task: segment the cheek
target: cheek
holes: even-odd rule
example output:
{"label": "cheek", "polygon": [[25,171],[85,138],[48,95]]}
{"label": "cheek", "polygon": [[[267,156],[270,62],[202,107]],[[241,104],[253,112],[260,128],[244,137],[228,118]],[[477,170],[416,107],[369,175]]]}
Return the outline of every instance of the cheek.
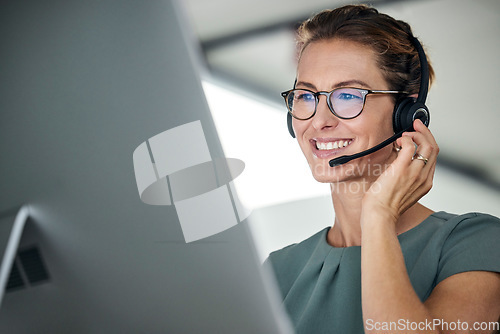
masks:
{"label": "cheek", "polygon": [[292,128],[293,128],[297,138],[298,138],[300,134],[301,136],[307,127],[306,124],[310,122],[310,120],[304,121],[300,121],[292,117]]}
{"label": "cheek", "polygon": [[304,150],[305,147],[306,149],[306,143],[304,138],[304,134],[306,131],[310,122],[310,120],[304,121],[299,121],[295,119],[292,119],[292,125],[295,135],[296,138],[302,150]]}
{"label": "cheek", "polygon": [[386,138],[393,134],[393,104],[381,103],[378,105],[374,105],[365,116],[366,116],[366,121],[359,125],[359,129],[363,128],[364,133],[376,133],[378,136]]}
{"label": "cheek", "polygon": [[[309,159],[312,158],[312,150],[309,142],[301,138],[298,138],[297,141],[302,152],[304,156],[307,160],[311,160]],[[308,162],[311,163],[311,161]]]}

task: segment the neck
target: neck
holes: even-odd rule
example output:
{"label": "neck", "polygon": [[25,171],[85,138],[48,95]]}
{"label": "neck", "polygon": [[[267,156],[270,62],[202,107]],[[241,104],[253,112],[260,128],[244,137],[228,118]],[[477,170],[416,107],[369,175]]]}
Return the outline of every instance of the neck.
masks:
{"label": "neck", "polygon": [[330,184],[332,200],[335,213],[335,221],[333,226],[328,233],[328,240],[329,244],[335,247],[361,246],[361,227],[360,223],[361,211],[361,203],[364,195],[364,191],[350,191],[360,189],[367,183],[342,182]]}
{"label": "neck", "polygon": [[[335,219],[334,224],[328,233],[327,240],[330,245],[336,247],[342,247],[361,246],[361,227],[360,220],[362,207],[361,206],[364,191],[354,192],[341,192],[338,182],[337,184],[331,184],[331,190],[332,198],[335,214]],[[398,235],[407,231],[413,228],[428,217],[433,211],[417,202],[401,215],[396,223],[396,231]]]}
{"label": "neck", "polygon": [[[332,183],[330,184],[331,194],[335,215],[335,220],[333,226],[328,233],[327,240],[329,244],[335,247],[340,247],[361,246],[361,226],[360,222],[362,207],[362,200],[366,192],[379,176],[373,176],[371,177],[362,177],[347,181]],[[396,231],[398,235],[407,231],[416,226],[430,215],[432,211],[417,202],[399,217],[396,223]]]}

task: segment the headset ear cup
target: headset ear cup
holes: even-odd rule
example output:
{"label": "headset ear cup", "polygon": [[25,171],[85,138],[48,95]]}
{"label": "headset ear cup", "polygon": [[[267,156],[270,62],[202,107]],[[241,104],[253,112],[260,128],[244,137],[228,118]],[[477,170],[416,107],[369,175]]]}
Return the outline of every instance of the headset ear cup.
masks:
{"label": "headset ear cup", "polygon": [[291,138],[295,138],[295,135],[292,124],[292,118],[291,114],[287,112],[287,122],[288,130],[290,134],[293,137]]}
{"label": "headset ear cup", "polygon": [[417,101],[412,107],[412,108],[408,117],[407,123],[412,125],[414,120],[419,119],[421,120],[424,125],[428,127],[430,122],[430,114],[428,109],[426,105],[423,103]]}
{"label": "headset ear cup", "polygon": [[397,104],[393,113],[393,128],[395,133],[405,130],[409,128],[413,129],[413,121],[420,118],[424,125],[428,126],[430,121],[430,117],[428,109],[423,103],[417,101],[413,98],[404,98],[401,102]]}
{"label": "headset ear cup", "polygon": [[405,98],[396,104],[393,114],[393,127],[395,134],[406,129],[413,124],[407,124],[408,116],[411,111],[412,107],[415,103],[415,99],[410,97]]}

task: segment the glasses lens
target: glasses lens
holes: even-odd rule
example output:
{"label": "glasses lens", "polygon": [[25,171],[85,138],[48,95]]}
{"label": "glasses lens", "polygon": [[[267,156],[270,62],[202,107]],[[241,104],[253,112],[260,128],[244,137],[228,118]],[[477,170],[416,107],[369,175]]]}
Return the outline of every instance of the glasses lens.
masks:
{"label": "glasses lens", "polygon": [[331,94],[330,99],[331,104],[335,112],[339,117],[344,118],[353,118],[359,115],[362,110],[364,102],[364,98],[366,94],[365,91],[349,88],[342,88],[336,90]]}
{"label": "glasses lens", "polygon": [[308,91],[304,90],[292,90],[288,95],[287,100],[287,104],[289,109],[293,116],[299,119],[307,119],[313,115],[316,107],[316,102],[314,94]]}

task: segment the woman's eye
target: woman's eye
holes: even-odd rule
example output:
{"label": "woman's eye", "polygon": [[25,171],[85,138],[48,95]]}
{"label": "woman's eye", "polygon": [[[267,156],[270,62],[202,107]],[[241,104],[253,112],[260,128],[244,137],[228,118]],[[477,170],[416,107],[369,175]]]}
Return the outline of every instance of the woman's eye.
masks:
{"label": "woman's eye", "polygon": [[313,95],[308,93],[303,93],[305,94],[297,94],[297,100],[301,101],[306,102],[314,101],[314,97]]}
{"label": "woman's eye", "polygon": [[342,93],[338,95],[337,98],[341,100],[351,101],[353,100],[357,100],[361,99],[361,97],[357,95],[346,93]]}

